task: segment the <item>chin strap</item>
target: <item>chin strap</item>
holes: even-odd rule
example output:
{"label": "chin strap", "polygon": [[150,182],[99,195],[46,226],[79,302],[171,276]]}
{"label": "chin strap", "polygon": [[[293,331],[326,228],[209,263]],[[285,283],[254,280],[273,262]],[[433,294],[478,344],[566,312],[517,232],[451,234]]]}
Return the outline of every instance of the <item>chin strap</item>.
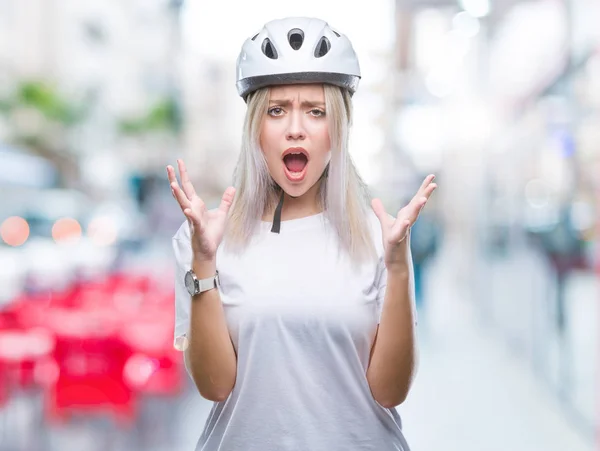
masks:
{"label": "chin strap", "polygon": [[278,204],[275,210],[271,232],[279,234],[280,233],[281,219],[281,215],[284,199],[285,192],[282,188],[281,192],[281,196]]}
{"label": "chin strap", "polygon": [[[281,214],[285,195],[285,191],[280,187],[281,191],[281,196],[278,204],[275,210],[274,214],[272,227],[270,232],[279,234],[281,225]],[[328,164],[321,176],[319,180],[321,180],[327,177],[329,170],[329,164]],[[296,198],[296,196],[289,196],[293,198]]]}

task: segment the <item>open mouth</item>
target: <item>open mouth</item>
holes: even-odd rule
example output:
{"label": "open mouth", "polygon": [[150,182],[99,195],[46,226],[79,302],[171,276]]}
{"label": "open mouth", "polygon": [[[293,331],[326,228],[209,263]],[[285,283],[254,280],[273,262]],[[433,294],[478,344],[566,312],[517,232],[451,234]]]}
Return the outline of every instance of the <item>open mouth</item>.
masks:
{"label": "open mouth", "polygon": [[300,152],[292,152],[285,155],[283,159],[284,166],[286,170],[286,175],[290,180],[294,181],[298,181],[303,179],[306,173],[306,169],[308,164],[308,158],[304,153]]}

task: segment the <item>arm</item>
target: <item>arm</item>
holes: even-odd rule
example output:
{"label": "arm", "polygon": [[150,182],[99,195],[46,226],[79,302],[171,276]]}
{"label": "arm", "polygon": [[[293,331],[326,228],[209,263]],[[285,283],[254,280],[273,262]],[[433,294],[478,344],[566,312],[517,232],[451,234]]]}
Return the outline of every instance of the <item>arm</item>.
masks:
{"label": "arm", "polygon": [[420,212],[437,186],[433,181],[435,176],[430,175],[425,178],[417,193],[407,205],[399,211],[396,217],[388,215],[379,199],[374,199],[371,204],[381,224],[384,250],[384,260],[387,273],[387,283],[380,321],[371,351],[371,357],[367,371],[367,379],[374,398],[380,405],[390,408],[400,404],[406,399],[416,371],[418,354],[416,343],[416,330],[412,257],[410,249],[410,228],[416,221]]}
{"label": "arm", "polygon": [[[190,323],[188,337],[189,343],[185,353],[185,362],[189,372],[202,397],[209,400],[219,402],[225,400],[231,392],[235,384],[237,368],[237,357],[228,330],[218,289],[212,289],[191,298]],[[192,268],[199,279],[207,278],[215,275],[216,267],[215,263],[205,263],[193,261]]]}
{"label": "arm", "polygon": [[388,270],[387,283],[383,308],[380,323],[377,330],[372,348],[370,362],[367,372],[367,378],[374,398],[381,406],[389,408],[394,407],[405,401],[416,373],[418,354],[416,338],[416,326],[413,296],[411,267],[407,265],[405,269]]}
{"label": "arm", "polygon": [[187,324],[187,347],[184,351],[185,364],[200,393],[204,398],[214,401],[222,401],[229,396],[235,384],[237,369],[237,358],[230,337],[218,289],[209,290],[191,298],[182,284],[186,266],[191,266],[197,277],[202,279],[214,276],[216,271],[215,261],[218,247],[222,241],[228,214],[235,194],[235,188],[229,187],[224,193],[218,209],[208,211],[204,202],[197,194],[188,176],[185,165],[182,160],[177,160],[181,178],[180,188],[173,166],[167,166],[167,172],[173,197],[175,198],[187,220],[178,233],[189,229],[190,243],[182,246],[176,238],[172,239],[177,263],[178,280],[175,286],[176,322],[176,336],[180,333],[178,326]]}

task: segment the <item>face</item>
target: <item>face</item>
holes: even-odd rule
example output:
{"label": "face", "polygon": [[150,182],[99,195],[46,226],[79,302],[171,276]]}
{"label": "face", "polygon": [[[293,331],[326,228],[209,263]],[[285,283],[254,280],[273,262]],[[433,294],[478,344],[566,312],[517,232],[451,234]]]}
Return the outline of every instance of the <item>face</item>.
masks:
{"label": "face", "polygon": [[293,197],[299,197],[306,193],[320,178],[330,160],[331,153],[328,122],[326,117],[324,89],[322,84],[278,86],[271,88],[268,110],[261,126],[260,142],[271,176],[286,193]]}

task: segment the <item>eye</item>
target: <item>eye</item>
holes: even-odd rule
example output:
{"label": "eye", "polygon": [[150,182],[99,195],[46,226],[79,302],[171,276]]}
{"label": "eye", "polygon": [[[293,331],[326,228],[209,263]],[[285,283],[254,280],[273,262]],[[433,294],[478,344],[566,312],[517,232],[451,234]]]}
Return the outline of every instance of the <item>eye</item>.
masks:
{"label": "eye", "polygon": [[282,108],[280,107],[273,107],[268,110],[268,114],[272,116],[280,116],[283,112]]}
{"label": "eye", "polygon": [[311,115],[312,115],[316,117],[321,117],[325,116],[325,111],[318,109],[313,109],[310,111]]}

